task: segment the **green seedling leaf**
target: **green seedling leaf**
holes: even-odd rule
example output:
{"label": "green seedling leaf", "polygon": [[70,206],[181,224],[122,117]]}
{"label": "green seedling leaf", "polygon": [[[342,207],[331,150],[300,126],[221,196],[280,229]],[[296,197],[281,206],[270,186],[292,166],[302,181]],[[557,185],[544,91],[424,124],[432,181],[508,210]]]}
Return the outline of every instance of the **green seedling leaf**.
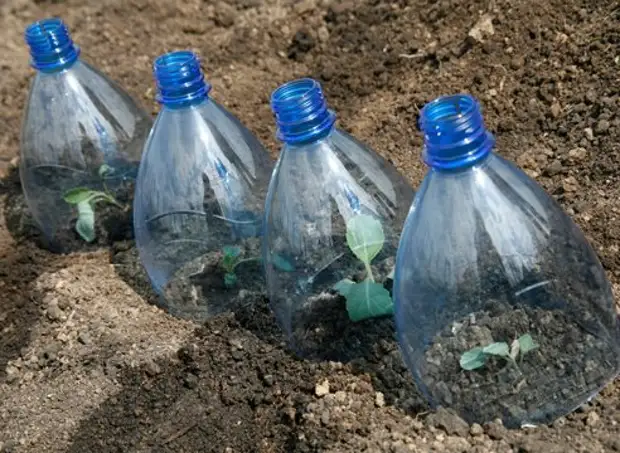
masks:
{"label": "green seedling leaf", "polygon": [[369,215],[361,214],[350,219],[347,224],[347,228],[346,237],[348,246],[355,255],[358,258],[367,265],[373,260],[382,249],[385,239],[383,229],[380,221]]}
{"label": "green seedling leaf", "polygon": [[483,353],[487,355],[491,355],[503,357],[510,357],[510,353],[508,344],[504,342],[497,342],[489,345],[483,348]]}
{"label": "green seedling leaf", "polygon": [[349,279],[343,279],[334,285],[333,289],[334,289],[339,292],[342,296],[347,297],[352,287],[352,286],[356,284],[355,282]]}
{"label": "green seedling leaf", "polygon": [[95,214],[93,208],[88,200],[86,200],[81,202],[77,203],[78,218],[76,224],[76,230],[82,239],[88,242],[92,242],[95,238],[95,232],[94,228],[95,218]]}
{"label": "green seedling leaf", "polygon": [[392,299],[388,291],[380,284],[367,279],[365,281],[351,285],[348,291],[346,305],[349,317],[353,322],[360,321],[367,318],[393,314],[393,304]]}
{"label": "green seedling leaf", "polygon": [[473,370],[481,367],[485,364],[486,360],[486,356],[484,352],[482,347],[477,347],[465,352],[461,355],[460,362],[459,362],[462,369],[467,370]]}
{"label": "green seedling leaf", "polygon": [[535,343],[530,334],[525,334],[520,337],[519,337],[518,341],[521,355],[524,355],[529,352],[537,348],[538,348],[538,344]]}
{"label": "green seedling leaf", "polygon": [[94,199],[105,195],[101,192],[82,187],[71,189],[64,193],[63,200],[69,204],[76,205],[83,202],[88,202]]}
{"label": "green seedling leaf", "polygon": [[114,168],[106,164],[104,164],[99,167],[98,172],[99,177],[103,179],[104,178],[109,175],[113,174],[115,172]]}
{"label": "green seedling leaf", "polygon": [[276,254],[272,255],[272,262],[275,267],[280,270],[284,272],[293,272],[295,269],[293,265],[290,262],[280,255]]}
{"label": "green seedling leaf", "polygon": [[238,257],[241,253],[241,248],[237,246],[224,246],[223,248],[223,252],[225,256],[229,256],[233,258],[234,258]]}

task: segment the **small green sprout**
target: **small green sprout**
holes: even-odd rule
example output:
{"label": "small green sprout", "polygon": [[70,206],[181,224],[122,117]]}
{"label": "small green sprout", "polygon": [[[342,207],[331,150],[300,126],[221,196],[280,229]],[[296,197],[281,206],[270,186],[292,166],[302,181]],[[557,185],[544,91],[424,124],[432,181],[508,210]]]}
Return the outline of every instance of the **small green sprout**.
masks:
{"label": "small green sprout", "polygon": [[[95,238],[95,207],[96,203],[103,201],[116,206],[124,211],[127,208],[121,204],[107,191],[98,191],[83,187],[79,187],[68,190],[63,196],[64,201],[69,204],[76,206],[78,217],[75,228],[80,237],[87,242],[92,242]],[[113,168],[103,163],[98,170],[98,175],[103,179],[108,175],[114,172]]]}
{"label": "small green sprout", "polygon": [[391,296],[382,284],[376,282],[371,269],[371,261],[381,252],[385,240],[385,236],[380,221],[369,215],[361,214],[350,219],[347,224],[346,240],[348,246],[354,255],[363,262],[368,276],[364,281],[356,283],[349,279],[344,279],[335,284],[334,289],[346,298],[346,304],[349,318],[354,322],[368,318],[386,315],[393,313],[393,305]]}
{"label": "small green sprout", "polygon": [[530,334],[525,334],[512,342],[510,346],[505,342],[498,342],[490,344],[484,347],[475,347],[461,354],[460,363],[461,368],[468,371],[480,368],[485,365],[487,359],[491,356],[500,357],[515,365],[519,369],[516,361],[517,357],[522,360],[524,355],[533,350],[538,348],[538,344],[535,343]]}
{"label": "small green sprout", "polygon": [[238,279],[235,273],[235,269],[237,265],[241,262],[241,248],[237,246],[224,246],[222,253],[222,258],[221,263],[222,267],[226,272],[224,278],[224,282],[226,287],[232,287],[236,285]]}

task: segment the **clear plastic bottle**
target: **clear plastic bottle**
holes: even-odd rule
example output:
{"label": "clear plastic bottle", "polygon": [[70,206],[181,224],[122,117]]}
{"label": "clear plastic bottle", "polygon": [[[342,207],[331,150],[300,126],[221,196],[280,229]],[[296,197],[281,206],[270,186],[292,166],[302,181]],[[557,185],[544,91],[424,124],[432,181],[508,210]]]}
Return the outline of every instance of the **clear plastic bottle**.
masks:
{"label": "clear plastic bottle", "polygon": [[433,405],[454,408],[468,421],[481,423],[499,418],[509,427],[550,422],[581,405],[615,377],[620,369],[620,330],[610,285],[596,255],[579,229],[555,201],[534,181],[514,165],[493,152],[494,136],[486,130],[478,102],[468,94],[437,98],[422,109],[420,123],[424,136],[424,159],[430,169],[417,193],[402,234],[398,252],[394,288],[396,322],[402,353],[420,389]]}
{"label": "clear plastic bottle", "polygon": [[27,204],[36,223],[42,231],[49,247],[60,252],[66,252],[79,248],[88,242],[103,243],[132,238],[131,208],[134,183],[144,142],[152,123],[150,116],[119,86],[79,58],[80,50],[72,41],[66,26],[60,19],[50,18],[30,24],[25,31],[25,39],[30,49],[32,67],[37,71],[31,86],[23,123],[21,145],[20,175]]}
{"label": "clear plastic bottle", "polygon": [[264,280],[260,256],[264,202],[274,162],[259,141],[234,117],[208,95],[211,87],[205,82],[197,55],[188,51],[177,51],[159,56],[154,63],[154,75],[158,90],[158,100],[162,107],[147,141],[137,181],[134,220],[136,240],[140,255],[155,290],[159,293],[166,308],[174,315],[199,321],[232,308],[251,299],[252,293],[264,293]]}
{"label": "clear plastic bottle", "polygon": [[[278,137],[284,144],[270,186],[266,208],[266,230],[263,245],[268,292],[273,311],[296,353],[306,357],[346,360],[360,352],[363,340],[369,338],[356,321],[392,314],[393,306],[390,293],[398,236],[413,196],[413,190],[401,175],[388,162],[344,132],[334,127],[335,115],[327,106],[319,83],[311,79],[299,79],[280,86],[272,95],[271,102],[278,128]],[[376,318],[365,324],[380,324]]]}

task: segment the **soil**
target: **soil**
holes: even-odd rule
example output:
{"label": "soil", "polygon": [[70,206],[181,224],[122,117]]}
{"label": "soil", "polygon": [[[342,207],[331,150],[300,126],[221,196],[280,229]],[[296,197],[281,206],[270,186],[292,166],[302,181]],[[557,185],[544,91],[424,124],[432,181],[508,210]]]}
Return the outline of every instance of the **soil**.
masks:
{"label": "soil", "polygon": [[620,179],[619,61],[620,12],[616,0],[471,0],[299,0],[172,1],[164,0],[6,0],[0,7],[4,47],[0,60],[4,76],[0,82],[0,160],[3,221],[0,228],[0,426],[0,452],[12,452],[434,452],[620,452],[620,381],[609,384],[595,399],[548,426],[510,431],[497,422],[473,426],[445,409],[429,412],[389,335],[377,339],[358,357],[345,362],[299,360],[289,353],[263,298],[235,313],[212,318],[202,326],[171,316],[158,307],[140,268],[130,264],[136,253],[131,239],[114,242],[110,248],[92,248],[66,255],[53,254],[38,246],[33,232],[9,233],[7,206],[19,206],[20,189],[15,171],[22,111],[32,73],[22,38],[23,29],[30,21],[56,14],[67,20],[84,58],[118,81],[156,114],[151,69],[152,58],[171,49],[192,48],[200,53],[214,96],[241,119],[277,155],[269,96],[280,82],[307,75],[320,79],[341,126],[388,158],[417,187],[426,171],[420,159],[421,138],[416,123],[420,106],[438,95],[466,91],[482,100],[486,122],[498,139],[498,153],[516,162],[543,185],[582,228],[598,254],[613,285],[616,301],[620,295]]}
{"label": "soil", "polygon": [[[51,229],[44,234],[26,205],[24,193],[16,193],[14,197],[9,197],[4,207],[8,231],[16,238],[30,237],[40,246],[56,253],[69,253],[84,250],[94,250],[102,246],[109,246],[116,242],[133,239],[132,207],[135,177],[107,179],[104,187],[99,179],[86,179],[73,176],[62,177],[56,169],[52,167],[43,178],[39,176],[33,176],[33,181],[32,192],[37,194],[36,199],[30,200],[38,206],[41,223]],[[118,202],[120,207],[100,200],[94,207],[95,219],[95,239],[91,242],[86,241],[76,232],[77,208],[63,201],[64,195],[69,189],[82,187],[108,193]],[[19,178],[16,173],[12,177],[18,184]]]}
{"label": "soil", "polygon": [[[425,355],[426,363],[420,376],[427,385],[429,394],[438,405],[449,405],[463,415],[466,420],[490,420],[502,418],[506,426],[517,427],[522,425],[548,423],[578,406],[617,374],[620,367],[618,351],[610,342],[610,337],[596,336],[586,331],[562,310],[542,310],[525,306],[511,310],[501,310],[499,315],[490,311],[472,313],[469,317],[449,326],[435,338]],[[489,357],[482,367],[472,371],[462,371],[459,361],[463,353],[477,347],[482,347],[498,342],[504,342],[511,348],[513,340],[529,333],[537,347],[533,351],[514,357],[514,363],[499,357]]]}

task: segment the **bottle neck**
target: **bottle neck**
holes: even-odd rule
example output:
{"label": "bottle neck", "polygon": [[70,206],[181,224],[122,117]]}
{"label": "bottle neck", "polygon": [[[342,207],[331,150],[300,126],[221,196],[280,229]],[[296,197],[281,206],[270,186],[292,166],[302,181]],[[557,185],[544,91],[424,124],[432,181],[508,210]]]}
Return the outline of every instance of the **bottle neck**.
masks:
{"label": "bottle neck", "polygon": [[153,68],[154,76],[158,91],[157,98],[158,102],[168,108],[177,109],[197,105],[207,100],[211,86],[205,81],[198,57],[191,51],[176,51],[161,55],[156,59]]}
{"label": "bottle neck", "polygon": [[422,110],[420,120],[420,127],[424,135],[424,151],[423,156],[425,163],[434,169],[445,171],[455,171],[473,166],[485,159],[493,149],[495,142],[494,136],[486,129],[478,102],[471,95],[458,95],[439,97],[425,106]]}
{"label": "bottle neck", "polygon": [[274,91],[271,97],[271,105],[276,121],[278,139],[291,146],[295,147],[320,141],[330,134],[335,122],[335,114],[327,106],[320,84],[312,79],[306,78],[289,82],[282,85]]}
{"label": "bottle neck", "polygon": [[47,73],[59,72],[70,67],[78,60],[80,53],[80,49],[74,45],[67,27],[61,19],[55,18],[49,18],[30,24],[26,29],[24,34],[25,40],[29,47],[31,58],[31,66],[39,71]]}

